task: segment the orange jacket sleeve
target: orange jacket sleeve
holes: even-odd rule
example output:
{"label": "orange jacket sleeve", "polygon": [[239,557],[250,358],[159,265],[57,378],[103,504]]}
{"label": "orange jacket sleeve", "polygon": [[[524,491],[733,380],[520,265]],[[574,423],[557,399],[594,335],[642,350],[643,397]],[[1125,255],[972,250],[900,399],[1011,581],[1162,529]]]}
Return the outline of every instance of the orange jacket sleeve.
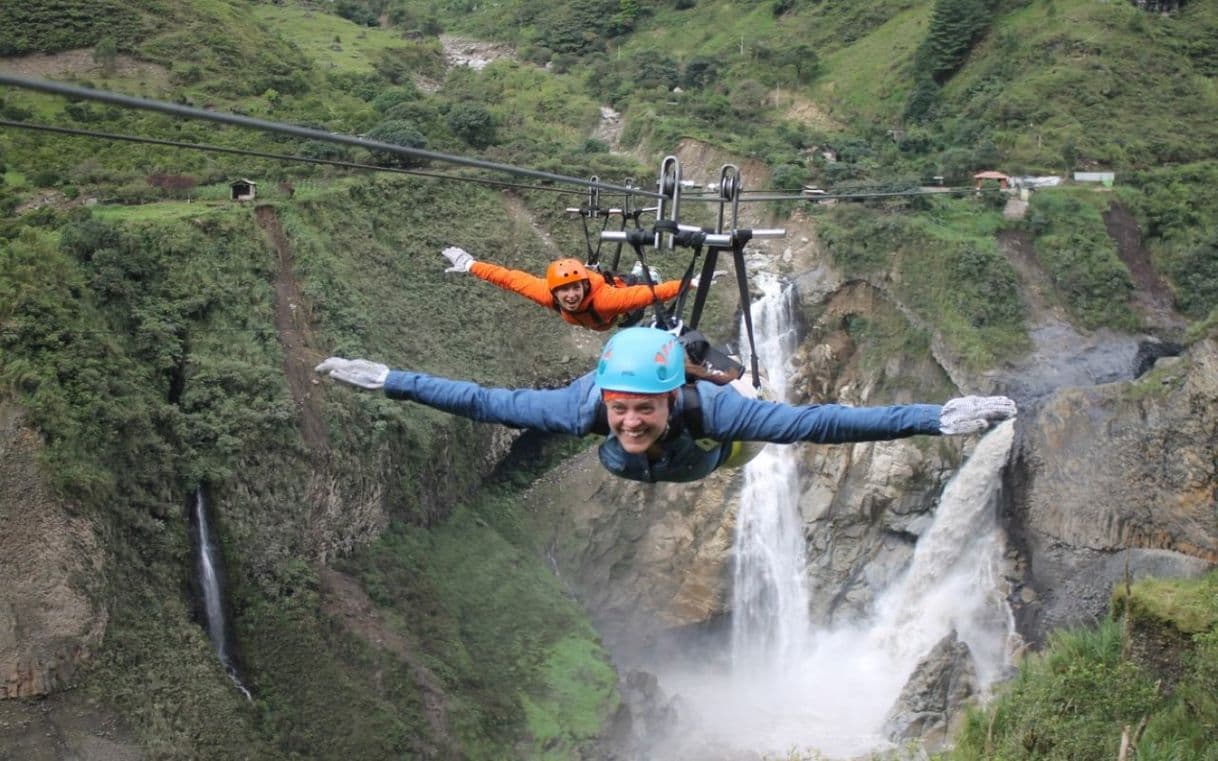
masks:
{"label": "orange jacket sleeve", "polygon": [[544,307],[552,307],[554,303],[552,295],[544,279],[523,271],[510,269],[480,261],[474,261],[468,272],[487,282],[525,297]]}
{"label": "orange jacket sleeve", "polygon": [[[615,287],[607,285],[603,278],[593,278],[591,306],[601,316],[619,315],[653,304],[652,289],[646,285],[639,285],[623,287]],[[672,280],[655,285],[655,296],[664,302],[676,297],[680,289],[680,280]]]}

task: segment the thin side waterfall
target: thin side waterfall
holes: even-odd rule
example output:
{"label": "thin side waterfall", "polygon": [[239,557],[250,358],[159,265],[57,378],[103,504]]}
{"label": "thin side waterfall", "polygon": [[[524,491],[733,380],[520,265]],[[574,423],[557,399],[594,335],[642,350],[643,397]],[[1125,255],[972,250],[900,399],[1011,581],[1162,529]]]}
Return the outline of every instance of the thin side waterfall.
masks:
{"label": "thin side waterfall", "polygon": [[[1013,441],[1013,422],[1007,422],[985,435],[941,495],[932,523],[919,538],[908,569],[880,594],[868,620],[860,625],[819,631],[809,624],[809,595],[833,595],[839,590],[808,589],[805,531],[799,509],[798,447],[770,445],[747,467],[737,522],[730,650],[717,666],[713,655],[698,664],[658,665],[656,670],[664,690],[680,698],[680,725],[651,755],[659,761],[698,758],[734,761],[766,756],[784,759],[792,750],[823,759],[850,759],[893,748],[883,733],[884,720],[919,660],[953,628],[973,653],[982,690],[986,690],[1007,666],[1014,629],[1001,586],[1001,566],[1005,540],[996,518],[1001,472]],[[775,280],[760,283],[765,297],[752,307],[759,360],[766,369],[770,398],[786,399],[787,362],[793,350],[791,294]]]}
{"label": "thin side waterfall", "polygon": [[[799,481],[794,447],[767,446],[745,469],[734,547],[735,568],[733,582],[731,654],[733,670],[740,674],[785,669],[787,664],[807,651],[809,636],[805,544],[798,507]],[[766,379],[764,386],[768,400],[787,401],[787,362],[795,348],[790,291],[774,278],[758,278],[764,297],[752,305],[757,355]],[[747,346],[747,336],[742,334],[741,343]]]}
{"label": "thin side waterfall", "polygon": [[201,485],[195,492],[193,515],[196,537],[196,565],[197,581],[202,602],[203,623],[220,662],[238,689],[250,700],[251,695],[240,680],[232,651],[232,639],[225,614],[222,575],[219,565],[220,555],[210,528],[205,490]]}

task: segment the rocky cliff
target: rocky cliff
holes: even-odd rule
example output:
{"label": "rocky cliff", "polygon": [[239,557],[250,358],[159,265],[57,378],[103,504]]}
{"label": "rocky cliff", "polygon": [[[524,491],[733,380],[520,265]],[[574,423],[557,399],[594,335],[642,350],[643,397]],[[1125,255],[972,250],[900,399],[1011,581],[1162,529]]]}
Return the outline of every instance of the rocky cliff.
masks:
{"label": "rocky cliff", "polygon": [[1013,501],[1005,516],[1023,562],[1023,574],[1015,598],[1021,630],[1035,642],[1055,627],[1088,623],[1105,613],[1113,585],[1127,573],[1135,578],[1147,575],[1177,576],[1199,574],[1218,561],[1218,344],[1212,337],[1197,342],[1180,357],[1160,359],[1152,371],[1137,380],[1058,390],[1031,414],[1021,416],[1021,432],[1011,473]]}
{"label": "rocky cliff", "polygon": [[98,601],[104,555],[92,524],[55,496],[39,468],[38,457],[43,447],[40,435],[28,426],[19,410],[8,402],[0,402],[0,493],[6,496],[0,503],[0,633],[0,699],[44,695],[67,683],[80,663],[88,657],[100,641],[106,625],[107,611]]}

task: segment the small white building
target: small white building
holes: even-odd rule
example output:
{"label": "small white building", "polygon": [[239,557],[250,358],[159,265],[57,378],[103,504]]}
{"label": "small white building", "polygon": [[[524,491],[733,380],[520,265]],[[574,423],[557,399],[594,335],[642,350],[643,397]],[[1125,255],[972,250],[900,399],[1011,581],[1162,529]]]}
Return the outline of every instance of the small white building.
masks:
{"label": "small white building", "polygon": [[1106,187],[1112,187],[1115,180],[1115,173],[1110,171],[1106,172],[1085,172],[1077,171],[1073,173],[1073,180],[1077,182],[1098,183],[1102,184]]}

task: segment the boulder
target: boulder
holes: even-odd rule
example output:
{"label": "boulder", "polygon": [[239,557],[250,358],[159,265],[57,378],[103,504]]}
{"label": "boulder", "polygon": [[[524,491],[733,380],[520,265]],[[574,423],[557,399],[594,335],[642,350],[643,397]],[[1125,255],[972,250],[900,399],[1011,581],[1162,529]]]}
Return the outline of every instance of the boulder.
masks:
{"label": "boulder", "polygon": [[911,739],[920,739],[927,750],[931,752],[940,749],[956,728],[953,718],[962,715],[961,707],[978,692],[976,668],[968,645],[959,640],[954,630],[937,643],[917,665],[885,720],[883,732],[891,741],[899,743]]}

